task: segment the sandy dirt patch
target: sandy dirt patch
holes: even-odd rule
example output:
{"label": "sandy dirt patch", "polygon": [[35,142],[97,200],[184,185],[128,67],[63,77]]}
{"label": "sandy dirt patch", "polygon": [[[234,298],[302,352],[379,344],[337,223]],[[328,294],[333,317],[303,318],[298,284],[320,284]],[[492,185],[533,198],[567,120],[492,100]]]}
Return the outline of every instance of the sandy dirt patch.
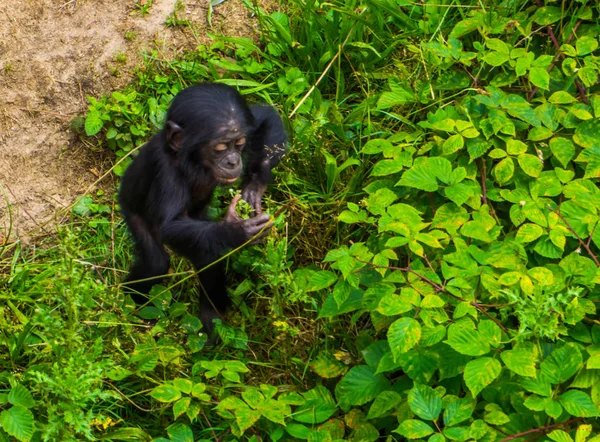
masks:
{"label": "sandy dirt patch", "polygon": [[[16,1],[0,0],[0,129],[0,243],[7,240],[9,229],[11,238],[25,239],[50,229],[57,221],[60,210],[69,207],[76,197],[86,191],[110,165],[98,152],[94,153],[69,131],[71,119],[87,111],[87,96],[99,96],[126,84],[130,79],[130,68],[139,63],[141,50],[158,48],[169,56],[207,42],[207,0],[184,1],[178,17],[193,22],[193,27],[166,27],[164,22],[176,7],[176,0],[154,0],[147,15],[143,16],[133,0],[57,0],[30,0]],[[230,35],[256,36],[256,24],[240,0],[228,0],[213,9],[211,32],[220,32]],[[8,206],[13,218],[10,224]]]}

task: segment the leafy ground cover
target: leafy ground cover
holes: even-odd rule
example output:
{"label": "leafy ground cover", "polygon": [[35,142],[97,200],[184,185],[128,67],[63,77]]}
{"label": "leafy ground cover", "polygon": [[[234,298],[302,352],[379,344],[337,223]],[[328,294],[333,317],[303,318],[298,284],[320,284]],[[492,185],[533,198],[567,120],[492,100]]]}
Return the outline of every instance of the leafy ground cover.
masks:
{"label": "leafy ground cover", "polygon": [[[237,87],[252,100],[276,104],[289,124],[293,148],[280,168],[265,204],[272,214],[285,207],[268,242],[228,256],[233,297],[237,307],[218,329],[224,344],[207,348],[197,315],[193,272],[186,262],[175,258],[164,286],[155,288],[152,306],[138,308],[120,293],[118,285],[130,260],[128,239],[112,194],[87,195],[74,206],[71,221],[31,248],[8,243],[0,251],[7,278],[2,283],[0,315],[0,440],[147,440],[164,441],[245,440],[373,441],[378,440],[478,441],[550,439],[557,442],[600,441],[600,322],[596,311],[600,295],[600,188],[599,6],[592,1],[553,2],[510,0],[500,2],[440,1],[417,4],[402,0],[350,0],[325,3],[308,0],[291,0],[271,15],[248,3],[263,27],[261,41],[214,36],[214,43],[173,61],[149,54],[133,85],[110,96],[91,98],[83,130],[116,153],[115,174],[121,175],[135,150],[161,125],[170,99],[183,87],[201,81],[220,81]],[[226,189],[213,202],[216,216],[232,197]]]}

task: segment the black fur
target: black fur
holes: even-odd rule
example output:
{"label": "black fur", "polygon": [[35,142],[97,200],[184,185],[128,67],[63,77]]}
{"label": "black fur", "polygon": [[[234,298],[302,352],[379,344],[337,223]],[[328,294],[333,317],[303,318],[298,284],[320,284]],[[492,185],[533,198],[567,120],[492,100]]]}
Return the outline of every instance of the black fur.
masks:
{"label": "black fur", "polygon": [[[147,302],[145,295],[169,270],[169,256],[164,247],[165,243],[177,253],[187,257],[198,270],[210,264],[229,250],[239,246],[261,231],[266,231],[271,225],[267,216],[260,214],[260,200],[271,177],[271,169],[277,165],[285,152],[287,137],[280,117],[274,108],[260,105],[249,107],[242,96],[233,88],[222,84],[201,84],[183,90],[174,99],[167,114],[167,122],[162,130],[151,138],[131,164],[124,175],[119,196],[122,213],[135,242],[136,258],[125,285],[137,303]],[[242,195],[255,209],[255,216],[249,220],[239,219],[231,206],[225,219],[217,222],[208,219],[206,210],[216,186],[225,179],[229,181],[239,175],[241,145],[245,166],[242,181]],[[210,330],[213,319],[223,313],[228,305],[223,265],[215,264],[199,274],[203,324]]]}

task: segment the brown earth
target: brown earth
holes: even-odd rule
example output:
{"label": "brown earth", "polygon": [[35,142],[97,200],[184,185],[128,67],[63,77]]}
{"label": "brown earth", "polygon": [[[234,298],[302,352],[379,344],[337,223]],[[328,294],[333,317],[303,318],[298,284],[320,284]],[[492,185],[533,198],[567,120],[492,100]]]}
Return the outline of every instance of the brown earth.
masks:
{"label": "brown earth", "polygon": [[17,237],[22,240],[50,229],[58,221],[61,210],[69,207],[77,196],[87,191],[110,165],[98,151],[94,152],[69,131],[71,119],[85,113],[88,103],[86,96],[100,96],[126,84],[131,78],[132,67],[138,65],[144,50],[157,49],[169,57],[208,41],[207,32],[219,32],[228,35],[256,36],[256,25],[240,0],[227,0],[213,9],[211,30],[207,24],[207,0],[179,1],[178,18],[191,21],[192,27],[165,27],[165,19],[175,11],[177,0],[154,0],[147,15],[143,16],[135,0],[26,0],[18,1],[0,0],[0,119],[0,243]]}

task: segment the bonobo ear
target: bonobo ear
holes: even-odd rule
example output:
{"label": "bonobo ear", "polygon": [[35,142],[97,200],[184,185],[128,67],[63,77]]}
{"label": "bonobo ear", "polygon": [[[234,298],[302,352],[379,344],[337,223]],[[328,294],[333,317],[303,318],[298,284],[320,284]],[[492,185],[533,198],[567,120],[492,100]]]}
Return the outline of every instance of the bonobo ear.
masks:
{"label": "bonobo ear", "polygon": [[165,126],[167,142],[172,150],[176,152],[181,148],[181,136],[182,128],[178,125],[172,121],[167,121]]}

